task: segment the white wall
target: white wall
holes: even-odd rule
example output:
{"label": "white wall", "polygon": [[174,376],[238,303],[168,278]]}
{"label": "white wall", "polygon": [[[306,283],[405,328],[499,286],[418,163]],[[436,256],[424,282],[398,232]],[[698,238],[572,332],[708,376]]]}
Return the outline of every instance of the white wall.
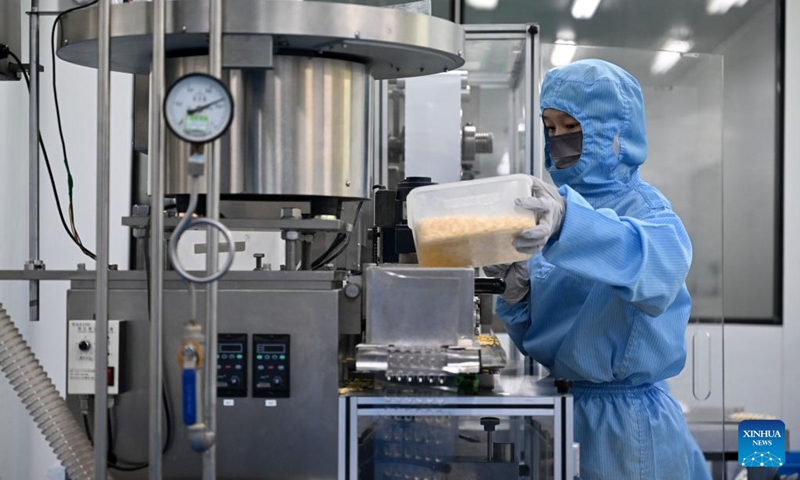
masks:
{"label": "white wall", "polygon": [[[22,263],[27,257],[27,213],[26,207],[27,191],[19,186],[27,177],[27,144],[25,140],[27,133],[27,125],[24,120],[27,109],[27,99],[23,82],[6,83],[0,81],[0,197],[4,200],[0,209],[0,268],[21,268]],[[30,435],[29,421],[25,417],[24,411],[4,376],[0,375],[0,448],[0,479],[27,479],[27,464],[24,460]],[[27,316],[27,284],[16,283],[0,283],[0,303],[12,314]],[[30,333],[30,324],[25,320],[18,323],[23,336]],[[21,112],[22,120],[12,121],[10,112]]]}
{"label": "white wall", "polygon": [[[21,269],[27,257],[27,205],[28,193],[27,112],[28,98],[23,82],[2,82],[0,86],[0,188],[4,202],[0,210],[0,233],[0,269]],[[59,62],[57,67],[62,117],[72,172],[75,183],[74,197],[77,226],[85,244],[94,250],[96,211],[95,207],[96,117],[96,71]],[[40,295],[41,322],[28,322],[27,284],[22,282],[0,282],[0,300],[5,306],[62,394],[64,389],[66,282],[42,282]],[[127,268],[129,232],[120,225],[120,218],[129,212],[130,152],[132,124],[131,99],[132,80],[128,76],[114,75],[112,79],[111,223],[110,260],[123,268]],[[44,479],[48,468],[57,462],[3,378],[0,382],[0,468],[0,479]],[[88,268],[94,268],[94,263],[87,258],[69,241],[57,215],[50,185],[42,158],[40,189],[41,256],[50,270],[75,269],[78,262],[86,263]],[[41,128],[63,203],[66,209],[66,181],[55,121],[50,73],[50,51],[48,47],[52,17],[43,17],[41,59],[46,71],[41,77]],[[46,10],[51,7],[45,2],[40,8]],[[27,28],[22,35],[27,40]]]}

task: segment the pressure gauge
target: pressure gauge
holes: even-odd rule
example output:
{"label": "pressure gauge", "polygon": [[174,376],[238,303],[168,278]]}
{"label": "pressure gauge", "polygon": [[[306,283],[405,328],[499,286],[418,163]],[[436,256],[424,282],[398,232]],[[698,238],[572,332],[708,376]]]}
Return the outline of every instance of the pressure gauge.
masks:
{"label": "pressure gauge", "polygon": [[232,121],[234,108],[232,97],[227,87],[218,79],[209,75],[198,73],[193,73],[179,78],[169,89],[166,95],[164,107],[164,113],[168,127],[173,133],[186,142],[200,144],[214,141],[226,132]]}

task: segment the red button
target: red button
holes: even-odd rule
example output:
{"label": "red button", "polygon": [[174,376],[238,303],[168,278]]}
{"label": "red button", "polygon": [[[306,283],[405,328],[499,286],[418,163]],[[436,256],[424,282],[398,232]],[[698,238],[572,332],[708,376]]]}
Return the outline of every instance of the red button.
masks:
{"label": "red button", "polygon": [[270,365],[266,368],[268,368],[268,370],[274,370],[274,366],[272,365]]}
{"label": "red button", "polygon": [[114,371],[114,367],[107,367],[107,384],[110,388],[114,386],[114,377],[115,379]]}
{"label": "red button", "polygon": [[226,365],[225,368],[226,370],[230,370],[232,367],[232,365]]}

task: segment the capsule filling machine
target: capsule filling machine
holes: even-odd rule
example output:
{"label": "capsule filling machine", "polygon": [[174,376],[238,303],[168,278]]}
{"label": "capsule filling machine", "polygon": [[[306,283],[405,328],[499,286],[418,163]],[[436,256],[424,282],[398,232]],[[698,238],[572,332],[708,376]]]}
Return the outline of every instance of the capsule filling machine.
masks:
{"label": "capsule filling machine", "polygon": [[[57,54],[62,60],[97,69],[135,74],[134,206],[122,223],[130,227],[135,244],[131,271],[68,272],[67,403],[88,432],[102,423],[115,436],[96,440],[96,471],[103,472],[103,448],[130,461],[151,461],[145,471],[113,471],[114,478],[216,478],[231,479],[384,478],[572,478],[574,471],[571,419],[572,401],[565,390],[524,377],[497,377],[508,361],[499,342],[481,346],[477,335],[492,322],[491,294],[503,291],[499,283],[476,278],[473,269],[422,269],[415,266],[410,236],[386,240],[405,228],[402,217],[381,215],[392,209],[398,174],[405,177],[404,126],[413,118],[385,118],[390,104],[403,105],[404,78],[448,72],[464,66],[466,47],[463,27],[429,16],[355,5],[271,0],[158,0],[87,8],[66,14],[59,30]],[[265,266],[257,255],[253,271],[229,271],[204,291],[190,285],[164,252],[187,212],[221,218],[226,230],[281,233],[280,270]],[[159,105],[166,88],[189,74],[206,72],[219,79],[230,92],[235,111],[229,128],[208,153],[210,167],[199,176],[188,159],[202,150],[163,129]],[[509,123],[522,134],[511,133],[507,145],[517,165],[537,156],[538,134],[529,113],[538,108],[533,79],[538,73],[536,26],[476,28],[468,33],[484,53],[486,41],[512,41],[511,81],[488,77],[486,89],[509,88]],[[459,166],[469,179],[480,173],[478,155],[491,153],[504,143],[477,129],[475,119],[460,126]],[[187,403],[186,349],[188,328],[194,329],[198,370],[208,369]],[[194,250],[213,259],[229,247],[210,237]],[[189,423],[201,417],[208,421],[202,449]],[[108,351],[107,375],[94,375],[104,352]],[[95,325],[113,327],[107,340],[95,334]],[[377,196],[370,187],[379,182],[390,188]],[[198,180],[199,191],[191,192],[189,179]],[[101,384],[110,395],[94,395]],[[535,174],[536,162],[521,169]]]}

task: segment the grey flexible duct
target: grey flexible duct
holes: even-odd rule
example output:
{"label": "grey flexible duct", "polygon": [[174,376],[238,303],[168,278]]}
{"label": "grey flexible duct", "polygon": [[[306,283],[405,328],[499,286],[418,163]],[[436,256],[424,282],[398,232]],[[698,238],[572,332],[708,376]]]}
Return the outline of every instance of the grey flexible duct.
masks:
{"label": "grey flexible duct", "polygon": [[66,404],[0,303],[0,369],[10,381],[11,385],[39,428],[66,471],[71,480],[94,480],[93,449],[81,427],[69,411]]}

